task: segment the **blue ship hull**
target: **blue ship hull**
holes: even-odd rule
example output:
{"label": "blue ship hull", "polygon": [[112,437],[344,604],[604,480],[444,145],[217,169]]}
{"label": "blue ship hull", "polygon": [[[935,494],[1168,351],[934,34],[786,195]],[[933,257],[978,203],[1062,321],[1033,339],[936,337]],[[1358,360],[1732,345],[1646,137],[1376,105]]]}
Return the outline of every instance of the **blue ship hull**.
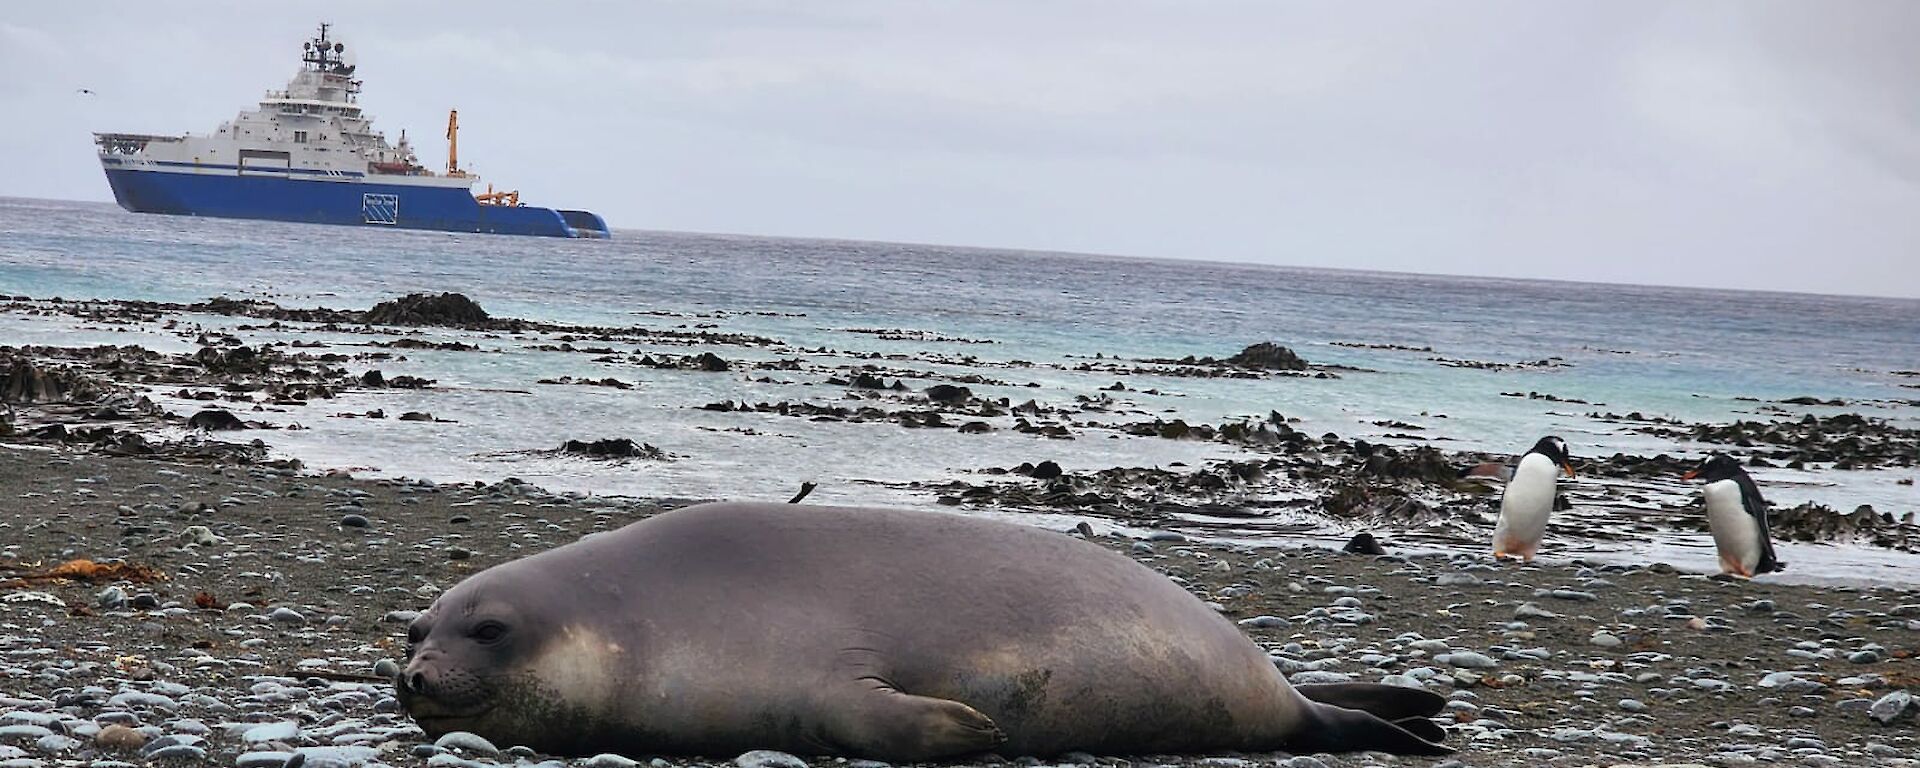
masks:
{"label": "blue ship hull", "polygon": [[124,209],[135,212],[463,232],[541,236],[606,238],[611,235],[603,218],[591,212],[524,206],[481,205],[467,189],[386,184],[371,181],[313,180],[266,175],[215,175],[106,167],[105,171],[117,203]]}

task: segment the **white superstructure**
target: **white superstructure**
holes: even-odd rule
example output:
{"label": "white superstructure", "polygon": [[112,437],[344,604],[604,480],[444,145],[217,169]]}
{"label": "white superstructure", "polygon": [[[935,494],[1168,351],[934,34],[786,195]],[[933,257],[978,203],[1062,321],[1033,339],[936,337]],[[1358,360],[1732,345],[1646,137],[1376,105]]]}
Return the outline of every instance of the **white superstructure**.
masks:
{"label": "white superstructure", "polygon": [[409,186],[471,188],[479,177],[460,171],[440,175],[421,167],[403,132],[397,144],[390,144],[357,103],[361,82],[353,78],[355,66],[344,62],[345,45],[328,38],[328,25],[322,24],[317,38],[303,44],[303,65],[283,90],[268,92],[255,109],[245,110],[210,133],[174,136],[116,133],[94,133],[103,165],[109,168],[166,170],[175,173],[266,175],[311,180],[368,181]]}

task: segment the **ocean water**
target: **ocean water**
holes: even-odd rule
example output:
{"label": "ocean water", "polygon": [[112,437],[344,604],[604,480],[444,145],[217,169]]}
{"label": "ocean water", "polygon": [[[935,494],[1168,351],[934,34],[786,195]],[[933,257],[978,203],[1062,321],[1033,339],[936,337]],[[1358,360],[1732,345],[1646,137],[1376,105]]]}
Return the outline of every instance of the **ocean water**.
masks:
{"label": "ocean water", "polygon": [[[1172,417],[1207,423],[1280,411],[1305,430],[1376,439],[1398,430],[1374,421],[1410,422],[1441,448],[1520,452],[1543,433],[1566,436],[1577,456],[1700,452],[1586,417],[1589,411],[1660,415],[1695,421],[1788,417],[1755,410],[1787,397],[1843,398],[1850,411],[1920,426],[1920,381],[1893,372],[1920,369],[1920,301],[1377,273],[931,246],[621,230],[605,242],[381,230],[129,214],[107,204],[0,199],[0,294],[193,302],[215,296],[263,298],[291,307],[363,308],[410,291],[461,291],[496,315],[557,322],[743,332],[778,339],[777,348],[616,345],[624,351],[714,352],[733,360],[796,358],[824,364],[854,364],[863,353],[901,356],[884,364],[944,376],[979,373],[1013,386],[972,386],[978,394],[1062,404],[1122,379],[1134,392],[1113,393],[1130,422]],[[413,351],[380,369],[439,380],[438,390],[355,394],[293,412],[255,415],[307,429],[262,434],[275,449],[317,466],[456,481],[518,476],[556,489],[687,498],[785,498],[804,480],[820,482],[816,501],[932,504],[932,497],[895,484],[967,476],[977,470],[1051,458],[1069,469],[1165,465],[1235,455],[1229,447],[1086,432],[1070,442],[1001,431],[986,435],[698,410],[713,400],[843,402],[846,391],[812,375],[705,374],[593,362],[590,355],[532,351],[520,340],[428,331],[487,347],[483,353]],[[1096,355],[1134,359],[1228,354],[1268,339],[1289,346],[1314,363],[1353,367],[1338,378],[1196,379],[1071,371]],[[1920,507],[1910,471],[1794,473],[1758,472],[1774,503],[1869,504],[1898,513]],[[158,349],[191,350],[188,341],[158,329],[98,327],[63,319],[0,313],[0,344],[138,343]],[[569,439],[619,436],[652,443],[681,459],[613,466],[525,454]],[[427,411],[454,423],[400,423],[329,417],[374,408]],[[633,391],[533,383],[560,374],[636,382]],[[853,329],[905,329],[992,343],[885,340]],[[1503,363],[1557,359],[1554,367],[1484,370],[1443,366],[1434,358]],[[298,334],[354,352],[367,336]],[[1593,403],[1580,405],[1502,396],[1502,392],[1539,392]],[[1345,343],[1433,348],[1430,352],[1338,346]],[[203,317],[208,328],[232,328],[235,318]],[[246,330],[252,342],[297,338]],[[972,355],[980,367],[936,362]],[[1792,414],[1843,409],[1784,406]]]}

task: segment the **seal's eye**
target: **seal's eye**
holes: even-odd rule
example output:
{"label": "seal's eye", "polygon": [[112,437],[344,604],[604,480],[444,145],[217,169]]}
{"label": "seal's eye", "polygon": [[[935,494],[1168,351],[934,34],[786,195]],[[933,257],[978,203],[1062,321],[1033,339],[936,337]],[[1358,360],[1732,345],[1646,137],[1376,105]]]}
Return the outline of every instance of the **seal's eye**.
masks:
{"label": "seal's eye", "polygon": [[411,645],[416,645],[424,641],[427,633],[426,628],[423,624],[417,622],[410,625],[408,631],[408,643]]}
{"label": "seal's eye", "polygon": [[507,626],[497,621],[485,621],[476,625],[470,632],[470,637],[483,644],[490,644],[495,643],[502,639],[507,631]]}

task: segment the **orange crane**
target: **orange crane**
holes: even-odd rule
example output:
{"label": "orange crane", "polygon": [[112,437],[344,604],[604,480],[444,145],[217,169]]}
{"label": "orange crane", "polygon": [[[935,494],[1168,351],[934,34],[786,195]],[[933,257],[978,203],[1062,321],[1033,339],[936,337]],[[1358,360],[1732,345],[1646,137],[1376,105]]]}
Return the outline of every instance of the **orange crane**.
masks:
{"label": "orange crane", "polygon": [[[447,131],[449,150],[447,170],[448,175],[454,177],[463,177],[468,175],[459,169],[457,162],[457,135],[458,129],[457,110],[450,110]],[[520,206],[518,190],[496,192],[490,183],[485,193],[475,195],[476,200],[483,205]]]}
{"label": "orange crane", "polygon": [[464,176],[465,173],[459,170],[457,160],[457,135],[458,129],[457,110],[450,110],[446,135],[449,142],[449,150],[447,168],[447,175],[457,177]]}

